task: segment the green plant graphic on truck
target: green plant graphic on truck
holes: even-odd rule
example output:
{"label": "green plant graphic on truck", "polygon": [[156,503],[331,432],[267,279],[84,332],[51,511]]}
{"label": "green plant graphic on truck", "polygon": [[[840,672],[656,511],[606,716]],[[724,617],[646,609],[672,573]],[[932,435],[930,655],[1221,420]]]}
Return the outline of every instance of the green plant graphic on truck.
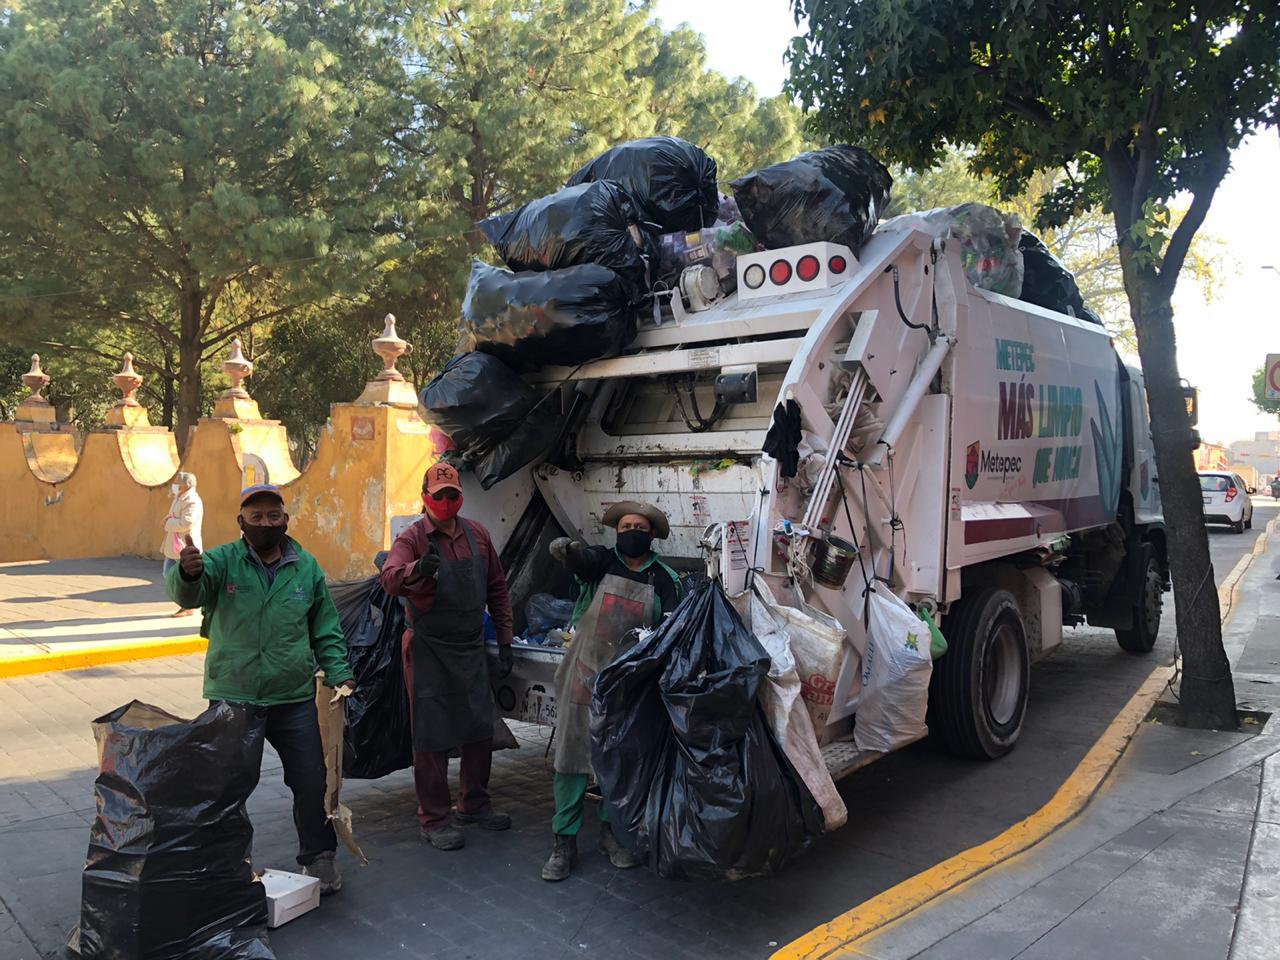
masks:
{"label": "green plant graphic on truck", "polygon": [[[1099,489],[1099,497],[1106,518],[1113,518],[1117,511],[1120,497],[1123,456],[1122,443],[1123,437],[1112,417],[1107,403],[1099,384],[1095,380],[1095,389],[1099,414],[1098,420],[1090,419]],[[1117,413],[1122,409],[1118,396],[1114,398]]]}

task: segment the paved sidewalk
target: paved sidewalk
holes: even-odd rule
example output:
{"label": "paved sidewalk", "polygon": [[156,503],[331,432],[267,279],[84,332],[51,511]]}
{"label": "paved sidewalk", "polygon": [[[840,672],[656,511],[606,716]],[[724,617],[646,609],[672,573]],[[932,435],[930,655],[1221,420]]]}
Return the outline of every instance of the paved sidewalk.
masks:
{"label": "paved sidewalk", "polygon": [[[1106,786],[1082,816],[1036,847],[831,956],[900,960],[949,960],[968,957],[989,960],[1065,960],[1069,958],[1158,957],[1162,960],[1272,960],[1280,954],[1280,905],[1275,894],[1280,864],[1280,717],[1265,724],[1249,717],[1238,733],[1196,731],[1154,721],[1145,722]],[[1259,554],[1240,582],[1224,638],[1235,673],[1237,696],[1242,708],[1280,714],[1280,539],[1273,524],[1269,551]]]}
{"label": "paved sidewalk", "polygon": [[172,616],[177,608],[166,598],[160,577],[161,562],[134,557],[0,564],[0,658],[35,650],[49,652],[90,641],[121,639],[157,639],[187,636],[199,632],[199,614],[178,619]]}

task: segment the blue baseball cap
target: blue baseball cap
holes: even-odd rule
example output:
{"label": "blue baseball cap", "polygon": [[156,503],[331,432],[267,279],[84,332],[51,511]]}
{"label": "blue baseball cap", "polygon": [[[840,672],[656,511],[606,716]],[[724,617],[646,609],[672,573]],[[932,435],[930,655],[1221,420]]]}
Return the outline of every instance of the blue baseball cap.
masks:
{"label": "blue baseball cap", "polygon": [[273,497],[279,501],[282,506],[284,505],[284,499],[278,487],[272,484],[258,484],[246,488],[242,490],[240,501],[240,506],[243,508],[248,501],[256,497],[263,495]]}

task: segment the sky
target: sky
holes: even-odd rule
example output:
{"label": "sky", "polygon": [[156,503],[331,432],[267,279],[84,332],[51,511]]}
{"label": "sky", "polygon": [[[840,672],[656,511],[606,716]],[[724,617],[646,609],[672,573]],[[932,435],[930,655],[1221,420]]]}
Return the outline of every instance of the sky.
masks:
{"label": "sky", "polygon": [[[1202,230],[1226,242],[1226,265],[1217,299],[1206,304],[1193,283],[1184,279],[1174,296],[1180,374],[1201,389],[1200,433],[1205,440],[1220,443],[1252,438],[1256,431],[1280,430],[1280,418],[1258,411],[1251,402],[1253,372],[1262,365],[1267,353],[1280,353],[1280,274],[1261,269],[1266,264],[1280,268],[1280,134],[1274,129],[1255,136],[1235,153],[1232,169],[1220,187]],[[730,76],[742,76],[752,81],[761,96],[779,93],[787,73],[782,54],[797,31],[787,0],[657,0],[654,14],[669,27],[685,21],[705,36],[711,67]]]}

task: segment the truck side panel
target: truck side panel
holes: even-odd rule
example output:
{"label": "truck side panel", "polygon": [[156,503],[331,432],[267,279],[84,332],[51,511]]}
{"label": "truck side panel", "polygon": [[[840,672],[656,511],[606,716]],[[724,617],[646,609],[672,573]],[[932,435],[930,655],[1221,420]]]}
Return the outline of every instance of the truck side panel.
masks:
{"label": "truck side panel", "polygon": [[1114,520],[1122,482],[1124,423],[1118,364],[1105,329],[981,291],[974,291],[958,328],[944,389],[956,397],[952,425],[948,568],[961,568],[1040,545],[1060,534],[1105,525]]}

